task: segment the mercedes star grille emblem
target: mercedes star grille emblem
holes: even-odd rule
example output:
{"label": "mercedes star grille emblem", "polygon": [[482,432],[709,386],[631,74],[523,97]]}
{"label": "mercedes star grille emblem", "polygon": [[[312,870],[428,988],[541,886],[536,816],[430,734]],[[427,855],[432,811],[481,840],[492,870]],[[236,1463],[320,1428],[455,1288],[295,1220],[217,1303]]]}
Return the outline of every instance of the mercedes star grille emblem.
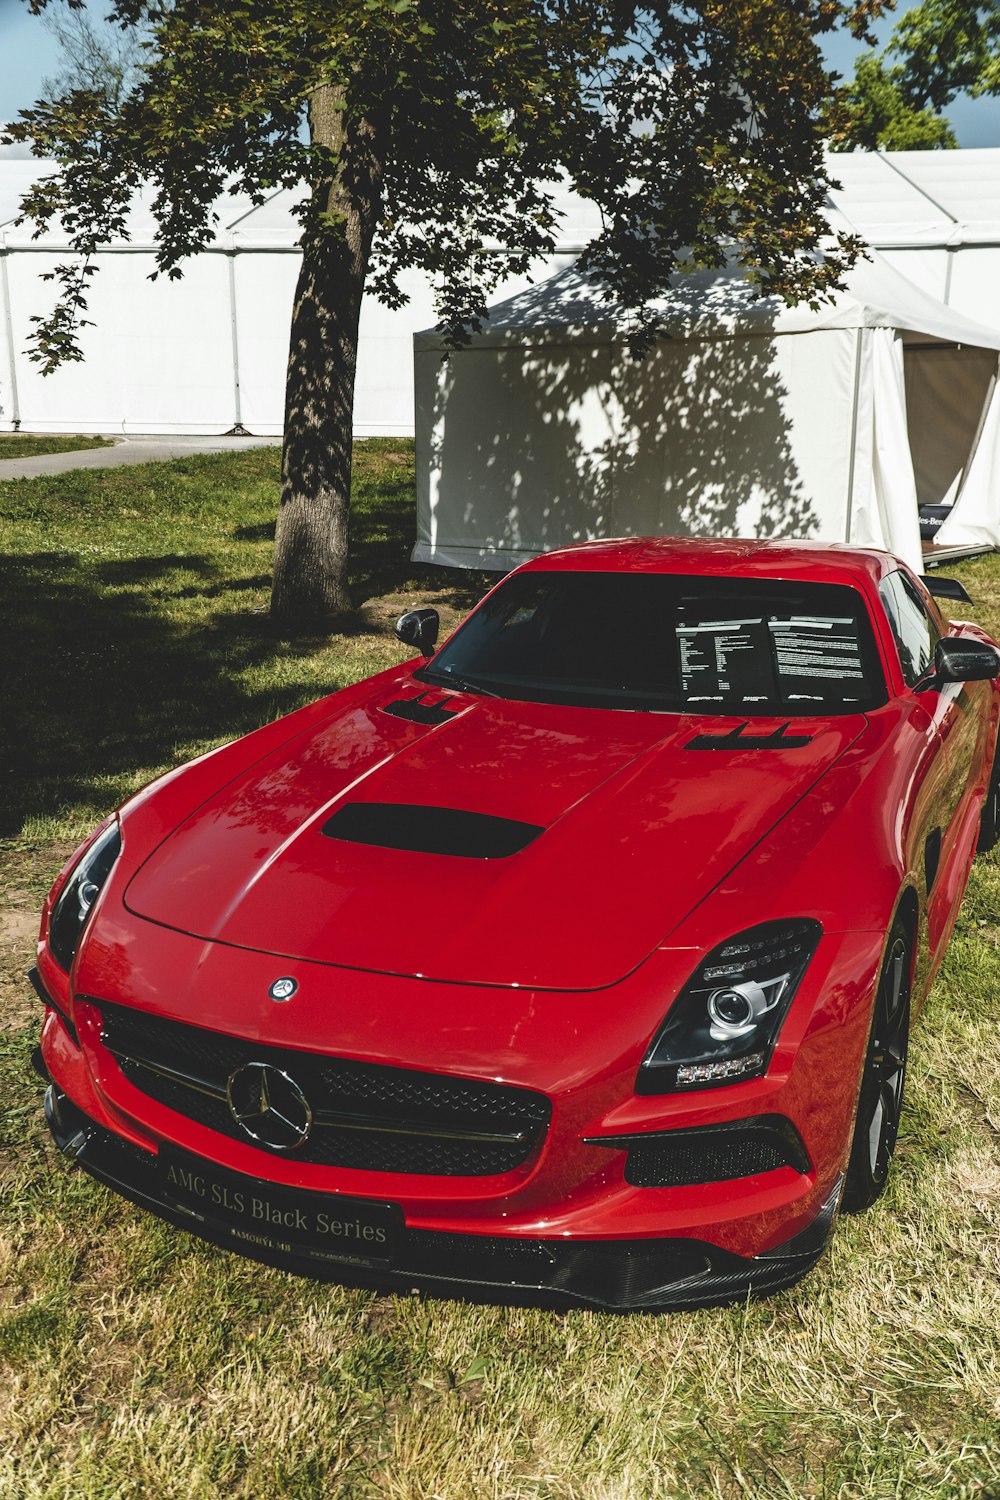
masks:
{"label": "mercedes star grille emblem", "polygon": [[252,1062],[239,1067],[230,1075],[227,1085],[227,1099],[233,1119],[251,1141],[277,1151],[291,1151],[302,1145],[309,1137],[313,1122],[312,1109],[301,1089],[288,1074],[273,1065]]}
{"label": "mercedes star grille emblem", "polygon": [[269,997],[276,1002],[280,1002],[290,999],[298,989],[298,982],[292,977],[280,977],[271,984],[268,991]]}

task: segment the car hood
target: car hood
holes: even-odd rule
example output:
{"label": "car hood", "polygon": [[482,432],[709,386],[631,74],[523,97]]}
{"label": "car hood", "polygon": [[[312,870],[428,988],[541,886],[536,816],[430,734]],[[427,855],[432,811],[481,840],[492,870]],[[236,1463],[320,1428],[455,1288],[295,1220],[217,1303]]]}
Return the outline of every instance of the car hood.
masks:
{"label": "car hood", "polygon": [[200,938],[299,959],[438,980],[560,989],[595,989],[614,983],[641,963],[829,768],[863,729],[864,716],[792,721],[786,739],[765,740],[781,721],[752,721],[753,741],[718,742],[735,720],[532,704],[424,691],[409,680],[344,709],[275,750],[201,804],[141,865],[126,888],[125,904],[136,915]]}

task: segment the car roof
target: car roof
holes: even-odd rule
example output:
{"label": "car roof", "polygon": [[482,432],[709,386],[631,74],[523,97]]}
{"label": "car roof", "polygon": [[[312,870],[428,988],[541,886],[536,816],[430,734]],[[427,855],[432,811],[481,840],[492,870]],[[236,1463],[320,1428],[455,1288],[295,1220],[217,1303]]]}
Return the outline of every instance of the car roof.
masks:
{"label": "car roof", "polygon": [[571,571],[660,572],[771,578],[778,577],[854,585],[864,590],[877,587],[882,576],[903,566],[894,556],[881,550],[820,542],[778,540],[660,537],[617,538],[583,543],[540,555],[518,571]]}

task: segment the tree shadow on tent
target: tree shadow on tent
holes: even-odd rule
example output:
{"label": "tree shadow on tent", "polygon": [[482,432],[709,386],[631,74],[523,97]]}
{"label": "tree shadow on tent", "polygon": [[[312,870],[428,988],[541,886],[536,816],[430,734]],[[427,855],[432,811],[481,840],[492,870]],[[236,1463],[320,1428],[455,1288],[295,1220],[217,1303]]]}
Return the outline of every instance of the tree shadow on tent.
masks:
{"label": "tree shadow on tent", "polygon": [[[622,331],[610,327],[610,313],[567,272],[562,290],[543,285],[500,306],[484,337],[444,362],[432,351],[419,358],[418,413],[427,402],[420,461],[436,476],[436,505],[429,520],[430,538],[441,551],[478,548],[504,566],[524,555],[584,540],[623,535],[816,536],[820,521],[792,450],[788,392],[779,347],[796,341],[765,336],[721,337],[727,322],[754,305],[745,282],[718,287],[707,297],[683,283],[670,305],[687,320],[683,338],[661,338],[645,360],[630,357]],[[426,391],[432,370],[437,386]]]}

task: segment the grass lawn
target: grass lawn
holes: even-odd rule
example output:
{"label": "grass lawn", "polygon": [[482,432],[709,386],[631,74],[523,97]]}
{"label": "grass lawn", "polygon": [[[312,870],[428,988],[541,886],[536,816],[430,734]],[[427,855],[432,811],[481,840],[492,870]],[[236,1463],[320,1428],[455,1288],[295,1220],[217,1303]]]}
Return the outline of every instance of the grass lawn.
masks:
{"label": "grass lawn", "polygon": [[108,437],[88,435],[41,435],[26,433],[2,433],[0,437],[0,461],[12,458],[25,458],[55,453],[70,452],[113,446],[112,440]]}
{"label": "grass lawn", "polygon": [[[266,613],[279,453],[272,449],[0,484],[0,600],[4,676],[0,747],[0,1500],[315,1500],[673,1500],[677,1497],[1000,1500],[1000,924],[1000,854],[979,860],[945,967],[914,1037],[903,1127],[891,1189],[869,1215],[840,1222],[831,1253],[804,1284],[765,1303],[688,1314],[619,1316],[464,1305],[313,1284],[209,1248],[143,1214],[57,1159],[40,1116],[41,1086],[27,1068],[39,1017],[25,979],[41,895],[68,852],[99,816],[161,769],[408,654],[391,635],[401,609],[432,602],[449,623],[475,599],[483,580],[412,566],[412,449],[385,440],[357,449],[354,617],[342,634],[290,639],[274,632]],[[955,568],[976,599],[975,618],[1000,630],[1000,557]]]}

